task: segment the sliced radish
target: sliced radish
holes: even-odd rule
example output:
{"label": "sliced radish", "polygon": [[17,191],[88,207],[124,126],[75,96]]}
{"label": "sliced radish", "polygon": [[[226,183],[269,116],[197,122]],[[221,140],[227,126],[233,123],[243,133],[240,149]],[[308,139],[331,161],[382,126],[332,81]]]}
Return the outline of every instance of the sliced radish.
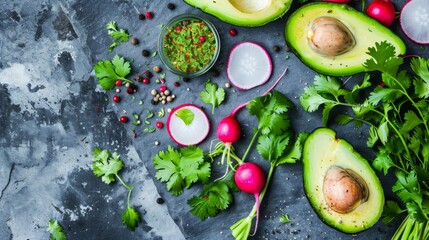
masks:
{"label": "sliced radish", "polygon": [[202,142],[207,136],[209,132],[210,128],[210,124],[206,114],[202,111],[200,107],[192,104],[182,104],[172,110],[169,115],[167,121],[167,129],[170,136],[176,143],[182,146],[196,145]]}
{"label": "sliced radish", "polygon": [[402,8],[400,16],[400,25],[403,31],[407,36],[409,38],[413,41],[417,43],[424,44],[429,44],[429,4],[428,0],[411,0]]}
{"label": "sliced radish", "polygon": [[230,53],[229,59],[227,65],[227,73],[228,77],[232,84],[238,88],[243,90],[247,90],[261,85],[268,81],[271,75],[272,71],[272,62],[269,53],[263,47],[256,43],[252,42],[242,42],[233,47]]}

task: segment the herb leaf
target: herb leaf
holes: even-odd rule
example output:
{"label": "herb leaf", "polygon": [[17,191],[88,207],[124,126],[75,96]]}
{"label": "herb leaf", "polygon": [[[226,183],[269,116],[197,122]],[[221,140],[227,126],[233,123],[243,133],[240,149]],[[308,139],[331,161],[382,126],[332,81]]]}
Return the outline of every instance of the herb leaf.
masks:
{"label": "herb leaf", "polygon": [[186,108],[183,108],[179,110],[174,114],[178,117],[186,124],[184,125],[190,125],[192,122],[194,118],[194,114],[190,109]]}
{"label": "herb leaf", "polygon": [[130,80],[125,78],[131,71],[131,67],[129,62],[122,57],[115,55],[112,60],[101,60],[94,66],[95,76],[98,80],[98,84],[105,90],[109,90],[113,89],[116,80],[121,80],[129,82],[133,82]]}
{"label": "herb leaf", "polygon": [[122,223],[126,226],[131,230],[134,231],[138,224],[141,220],[141,218],[139,214],[136,210],[129,206],[128,206],[121,216],[122,220]]}
{"label": "herb leaf", "polygon": [[201,91],[200,94],[201,99],[204,103],[213,105],[212,106],[212,114],[214,114],[214,108],[218,106],[224,101],[225,97],[225,91],[223,88],[219,88],[217,84],[212,82],[208,80],[205,85],[205,90]]}
{"label": "herb leaf", "polygon": [[114,41],[115,42],[111,45],[110,46],[108,50],[109,50],[110,53],[112,51],[114,47],[118,46],[120,43],[121,42],[125,42],[129,40],[130,34],[128,34],[127,30],[118,28],[117,22],[115,21],[110,21],[106,24],[106,28],[108,32],[108,35],[112,37]]}
{"label": "herb leaf", "polygon": [[187,202],[192,208],[190,212],[196,216],[201,220],[204,220],[210,217],[216,216],[218,212],[227,209],[232,201],[233,197],[226,182],[221,181],[217,181],[205,186],[202,192],[199,196],[195,196],[188,200]]}
{"label": "herb leaf", "polygon": [[288,214],[284,214],[280,216],[280,221],[282,224],[286,224],[291,222],[290,218],[289,218]]}
{"label": "herb leaf", "polygon": [[63,231],[63,227],[58,223],[58,221],[50,219],[49,221],[49,225],[47,230],[51,235],[50,239],[53,240],[65,240],[67,239],[66,235]]}
{"label": "herb leaf", "polygon": [[119,156],[115,151],[112,155],[106,150],[100,150],[99,148],[95,148],[92,153],[94,157],[92,160],[92,166],[94,175],[101,178],[104,183],[109,184],[114,181],[115,181],[115,177],[118,173],[123,167],[123,163]]}
{"label": "herb leaf", "polygon": [[202,149],[192,146],[180,149],[180,152],[174,149],[170,145],[166,151],[160,151],[154,158],[155,169],[157,170],[155,177],[162,182],[167,183],[167,190],[172,192],[173,195],[180,195],[183,191],[184,188],[189,188],[191,184],[200,181],[203,183],[209,179],[211,172],[210,163],[204,161],[204,155]]}

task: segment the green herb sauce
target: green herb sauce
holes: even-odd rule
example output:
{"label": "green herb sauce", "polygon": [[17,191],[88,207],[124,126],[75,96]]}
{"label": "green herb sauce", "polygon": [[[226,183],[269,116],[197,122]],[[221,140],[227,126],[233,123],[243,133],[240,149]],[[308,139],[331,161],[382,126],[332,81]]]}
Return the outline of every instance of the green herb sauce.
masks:
{"label": "green herb sauce", "polygon": [[207,24],[199,20],[184,20],[170,28],[169,28],[167,33],[164,37],[164,53],[165,55],[176,69],[182,72],[191,73],[198,72],[209,64],[214,57],[217,47],[215,37],[213,33]]}

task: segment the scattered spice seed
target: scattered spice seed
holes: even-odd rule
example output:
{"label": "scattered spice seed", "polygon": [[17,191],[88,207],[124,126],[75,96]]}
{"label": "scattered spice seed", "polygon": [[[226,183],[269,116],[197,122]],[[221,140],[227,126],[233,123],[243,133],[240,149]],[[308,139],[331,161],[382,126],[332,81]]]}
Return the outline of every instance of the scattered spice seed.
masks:
{"label": "scattered spice seed", "polygon": [[161,122],[157,122],[156,125],[157,128],[159,129],[163,128],[163,123]]}
{"label": "scattered spice seed", "polygon": [[157,91],[154,89],[151,90],[151,95],[156,96],[157,95]]}
{"label": "scattered spice seed", "polygon": [[[163,198],[160,197],[156,199],[156,202],[159,204],[163,204],[165,202]],[[155,143],[156,145],[156,142]]]}
{"label": "scattered spice seed", "polygon": [[121,116],[119,119],[119,121],[123,123],[127,123],[129,119],[127,119],[129,118],[125,116]]}
{"label": "scattered spice seed", "polygon": [[237,30],[233,28],[229,30],[229,34],[232,36],[236,36],[237,34]]}
{"label": "scattered spice seed", "polygon": [[163,92],[167,89],[165,85],[161,85],[163,86],[160,86],[159,90],[161,91],[159,92]]}
{"label": "scattered spice seed", "polygon": [[183,80],[185,82],[189,82],[190,80],[190,78],[184,77]]}
{"label": "scattered spice seed", "polygon": [[144,57],[148,57],[150,54],[151,53],[147,50],[143,50],[142,53],[142,54]]}
{"label": "scattered spice seed", "polygon": [[151,104],[153,105],[157,105],[158,103],[158,101],[156,101],[153,99],[151,99]]}
{"label": "scattered spice seed", "polygon": [[122,90],[118,88],[114,91],[116,91],[116,93],[120,93],[121,91]]}
{"label": "scattered spice seed", "polygon": [[114,96],[113,97],[113,101],[116,102],[120,102],[121,99],[120,96],[116,95]]}
{"label": "scattered spice seed", "polygon": [[176,81],[175,83],[174,81],[174,86],[177,87],[181,86],[180,85],[180,83]]}
{"label": "scattered spice seed", "polygon": [[131,85],[128,81],[125,85],[125,87],[129,88]]}
{"label": "scattered spice seed", "polygon": [[122,84],[122,80],[116,80],[115,82],[115,86],[121,86]]}
{"label": "scattered spice seed", "polygon": [[149,84],[150,82],[151,81],[147,78],[143,78],[142,83],[145,84]]}
{"label": "scattered spice seed", "polygon": [[225,85],[226,88],[230,88],[231,86],[232,85],[228,82],[226,82]]}
{"label": "scattered spice seed", "polygon": [[168,9],[173,10],[176,8],[176,5],[172,3],[168,3],[167,6]]}
{"label": "scattered spice seed", "polygon": [[139,42],[137,38],[134,37],[130,39],[131,44],[134,45],[138,45]]}
{"label": "scattered spice seed", "polygon": [[153,13],[151,11],[147,11],[145,14],[145,17],[148,19],[152,19],[153,17]]}
{"label": "scattered spice seed", "polygon": [[135,90],[133,88],[129,87],[128,87],[126,91],[128,94],[133,94]]}
{"label": "scattered spice seed", "polygon": [[139,14],[138,17],[140,20],[144,20],[145,19],[145,15],[143,14]]}
{"label": "scattered spice seed", "polygon": [[220,73],[217,69],[213,69],[212,71],[211,69],[211,74],[213,77],[217,77],[221,74]]}
{"label": "scattered spice seed", "polygon": [[280,47],[276,45],[273,46],[273,51],[275,52],[279,52],[280,51]]}
{"label": "scattered spice seed", "polygon": [[167,111],[169,113],[173,110],[170,108],[168,108]]}
{"label": "scattered spice seed", "polygon": [[162,68],[159,66],[154,66],[153,69],[154,72],[158,73],[162,71]]}

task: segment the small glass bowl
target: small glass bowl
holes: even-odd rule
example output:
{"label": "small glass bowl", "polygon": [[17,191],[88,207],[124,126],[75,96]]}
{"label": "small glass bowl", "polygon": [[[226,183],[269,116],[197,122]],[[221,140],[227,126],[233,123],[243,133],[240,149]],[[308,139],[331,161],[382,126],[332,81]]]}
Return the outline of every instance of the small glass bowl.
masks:
{"label": "small glass bowl", "polygon": [[[193,14],[181,14],[176,16],[169,20],[167,24],[164,25],[161,31],[158,42],[158,52],[161,60],[168,70],[180,76],[190,78],[196,77],[201,75],[205,73],[211,69],[217,60],[218,56],[219,56],[221,44],[219,35],[215,27],[211,22],[204,18]],[[195,20],[204,22],[209,28],[213,35],[215,39],[216,49],[214,53],[213,57],[209,63],[201,69],[195,72],[190,73],[181,71],[174,66],[170,60],[165,54],[164,47],[165,36],[171,28],[174,32],[175,31],[174,27],[181,22],[187,20]]]}

